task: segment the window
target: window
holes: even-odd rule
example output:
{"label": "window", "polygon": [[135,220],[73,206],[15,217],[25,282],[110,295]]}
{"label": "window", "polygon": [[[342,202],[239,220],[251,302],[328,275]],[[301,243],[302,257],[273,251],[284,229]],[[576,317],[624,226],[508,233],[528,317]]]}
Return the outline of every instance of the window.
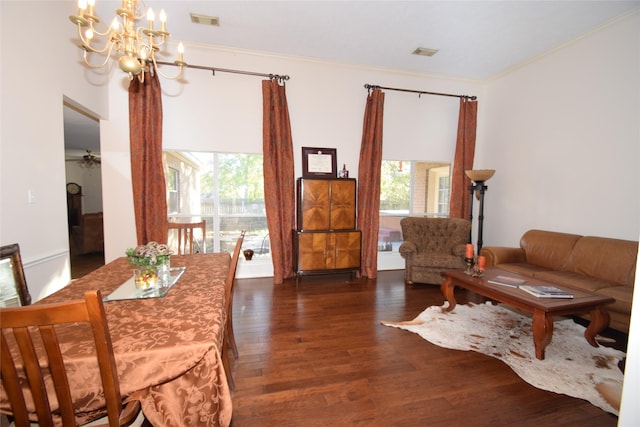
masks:
{"label": "window", "polygon": [[167,167],[167,195],[170,207],[172,194],[170,189],[171,169],[175,169],[181,179],[178,185],[180,197],[179,210],[173,211],[169,208],[169,217],[171,221],[194,222],[204,219],[207,227],[206,240],[206,251],[211,252],[227,251],[232,252],[237,238],[242,230],[246,230],[243,248],[252,248],[255,252],[255,256],[269,256],[269,244],[264,201],[264,190],[261,154],[184,152],[164,152]]}
{"label": "window", "polygon": [[166,177],[167,181],[167,190],[168,194],[167,205],[169,214],[174,214],[179,213],[179,172],[177,169],[169,167],[167,173]]}
{"label": "window", "polygon": [[380,216],[378,251],[397,251],[402,241],[400,221],[403,217],[414,215],[414,216],[448,217],[449,213],[450,179],[450,165],[445,163],[404,160],[383,160],[381,170]]}

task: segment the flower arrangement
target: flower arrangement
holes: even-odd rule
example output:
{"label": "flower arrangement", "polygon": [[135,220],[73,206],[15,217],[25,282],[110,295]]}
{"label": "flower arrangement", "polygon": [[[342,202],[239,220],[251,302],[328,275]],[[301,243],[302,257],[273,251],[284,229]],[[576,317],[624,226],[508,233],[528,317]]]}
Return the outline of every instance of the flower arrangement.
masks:
{"label": "flower arrangement", "polygon": [[150,242],[145,245],[141,245],[135,248],[127,248],[126,255],[129,259],[130,264],[134,265],[139,268],[146,268],[153,267],[167,263],[173,253],[166,244],[160,244],[156,242]]}

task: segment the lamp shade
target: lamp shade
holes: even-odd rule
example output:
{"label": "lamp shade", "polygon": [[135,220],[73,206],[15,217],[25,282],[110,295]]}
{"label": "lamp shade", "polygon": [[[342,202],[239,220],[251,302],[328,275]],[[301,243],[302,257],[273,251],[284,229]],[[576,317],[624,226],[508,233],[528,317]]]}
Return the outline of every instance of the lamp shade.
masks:
{"label": "lamp shade", "polygon": [[483,182],[488,180],[495,174],[495,170],[491,169],[481,169],[477,170],[468,170],[464,172],[472,181],[477,182]]}

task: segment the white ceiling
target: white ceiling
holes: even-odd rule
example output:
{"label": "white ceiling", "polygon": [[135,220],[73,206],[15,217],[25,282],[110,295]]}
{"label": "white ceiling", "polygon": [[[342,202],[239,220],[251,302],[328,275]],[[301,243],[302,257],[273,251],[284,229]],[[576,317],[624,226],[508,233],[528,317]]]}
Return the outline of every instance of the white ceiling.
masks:
{"label": "white ceiling", "polygon": [[[567,1],[309,1],[178,1],[146,0],[146,5],[154,9],[156,17],[163,8],[168,15],[167,30],[171,32],[173,41],[183,41],[186,49],[185,59],[188,63],[189,43],[200,43],[314,58],[329,61],[469,79],[488,79],[580,37],[623,15],[640,9],[640,1]],[[121,2],[96,0],[96,12],[104,22],[110,22]],[[219,17],[219,27],[191,23],[190,12]],[[439,49],[434,57],[415,56],[410,53],[418,47]],[[225,68],[226,64],[193,64]],[[286,74],[286,69],[270,71]],[[70,14],[75,12],[70,5]]]}

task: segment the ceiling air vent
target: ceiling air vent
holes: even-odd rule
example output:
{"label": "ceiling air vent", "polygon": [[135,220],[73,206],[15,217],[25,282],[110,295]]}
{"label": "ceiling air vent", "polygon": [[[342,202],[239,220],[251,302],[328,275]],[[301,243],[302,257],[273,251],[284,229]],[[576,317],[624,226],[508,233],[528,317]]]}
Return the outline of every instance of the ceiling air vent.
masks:
{"label": "ceiling air vent", "polygon": [[418,47],[411,53],[415,55],[426,56],[430,57],[434,55],[438,52],[438,49],[435,49]]}
{"label": "ceiling air vent", "polygon": [[200,14],[190,13],[191,20],[193,23],[200,24],[216,26],[219,26],[219,17],[204,15]]}

